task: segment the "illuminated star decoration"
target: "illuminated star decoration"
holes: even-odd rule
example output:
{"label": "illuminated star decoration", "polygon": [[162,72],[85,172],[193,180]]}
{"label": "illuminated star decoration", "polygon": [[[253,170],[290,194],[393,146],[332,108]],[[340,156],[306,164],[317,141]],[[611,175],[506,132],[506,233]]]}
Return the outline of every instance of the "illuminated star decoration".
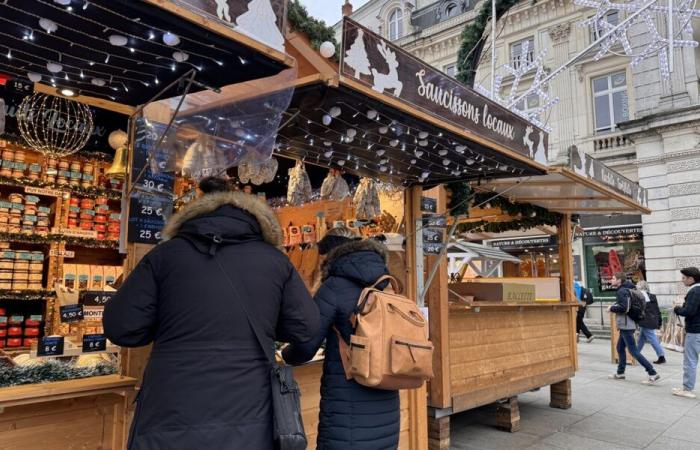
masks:
{"label": "illuminated star decoration", "polygon": [[[528,61],[525,55],[529,54],[529,42],[525,41],[523,45],[520,62],[517,69],[507,63],[502,68],[506,75],[497,75],[494,82],[493,93],[481,85],[476,85],[476,90],[546,131],[551,133],[551,129],[541,118],[545,112],[554,107],[559,101],[558,97],[552,98],[548,93],[550,84],[541,82],[547,75],[543,66],[543,62],[546,55],[546,50],[541,51],[533,61]],[[534,71],[534,77],[530,87],[522,91],[518,91],[522,79]],[[501,87],[505,77],[512,77],[512,82],[507,97],[501,97]],[[526,112],[527,101],[533,94],[539,97],[539,106]]]}
{"label": "illuminated star decoration", "polygon": [[[658,55],[659,67],[662,78],[667,81],[670,77],[671,67],[669,60],[669,50],[671,46],[671,39],[673,48],[691,48],[699,46],[697,41],[679,38],[683,35],[693,36],[692,19],[700,17],[700,10],[694,9],[696,0],[674,0],[674,4],[670,8],[667,0],[659,0],[630,22],[622,26],[610,24],[606,18],[608,13],[618,11],[621,18],[641,10],[649,1],[637,0],[629,2],[612,2],[608,0],[574,0],[575,5],[596,8],[596,14],[590,18],[583,21],[581,25],[587,27],[596,27],[601,37],[610,31],[614,32],[601,42],[599,50],[595,56],[595,60],[599,60],[608,53],[615,53],[610,49],[618,43],[622,45],[623,50],[626,55],[633,58],[630,66],[635,67],[645,59]],[[640,23],[644,24],[650,36],[650,40],[638,54],[634,54],[627,36],[628,30],[633,26]],[[669,14],[674,14],[674,23],[680,23],[680,29],[671,36],[664,36],[658,31],[657,23],[667,23]]]}

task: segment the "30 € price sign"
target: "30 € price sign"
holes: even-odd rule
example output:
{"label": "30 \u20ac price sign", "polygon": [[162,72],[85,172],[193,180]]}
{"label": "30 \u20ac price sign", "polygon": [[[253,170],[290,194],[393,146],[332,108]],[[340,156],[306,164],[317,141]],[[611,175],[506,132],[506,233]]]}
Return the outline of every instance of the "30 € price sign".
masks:
{"label": "30 \u20ac price sign", "polygon": [[83,353],[100,352],[106,351],[106,338],[104,334],[92,334],[88,335],[83,335],[83,344],[82,349]]}
{"label": "30 \u20ac price sign", "polygon": [[80,321],[84,319],[84,313],[82,304],[71,304],[71,305],[60,306],[60,319],[62,323],[71,323]]}
{"label": "30 \u20ac price sign", "polygon": [[37,347],[37,356],[61,356],[64,352],[64,336],[49,336],[47,337],[42,337],[38,346]]}

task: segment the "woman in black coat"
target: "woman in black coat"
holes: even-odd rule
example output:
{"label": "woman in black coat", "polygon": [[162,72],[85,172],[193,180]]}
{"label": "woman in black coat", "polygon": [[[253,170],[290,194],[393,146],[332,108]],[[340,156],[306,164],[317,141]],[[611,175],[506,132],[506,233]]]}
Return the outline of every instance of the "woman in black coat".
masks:
{"label": "woman in black coat", "polygon": [[349,319],[356,306],[362,290],[372,285],[382,276],[388,273],[386,265],[387,255],[385,248],[377,242],[356,240],[347,228],[337,228],[330,231],[328,236],[319,244],[322,255],[332,246],[322,266],[322,284],[315,297],[321,313],[321,327],[314,339],[305,344],[292,344],[284,349],[283,356],[288,364],[300,364],[312,359],[325,339],[326,348],[321,387],[321,398],[317,444],[317,450],[392,450],[398,447],[400,424],[400,404],[398,391],[381,390],[365,387],[352,380],[346,380],[340,356],[337,336],[332,328],[336,326],[347,343],[353,331]]}
{"label": "woman in black coat", "polygon": [[[282,233],[275,216],[268,206],[253,196],[235,192],[219,192],[205,195],[174,216],[162,233],[168,241],[158,245],[143,258],[105,309],[104,326],[107,337],[119,346],[136,347],[154,343],[140,392],[128,445],[128,450],[229,449],[273,450],[273,440],[269,362],[254,335],[241,306],[243,301],[269,343],[269,354],[273,356],[275,340],[302,344],[317,335],[319,312],[301,279],[286,256],[276,248],[282,243]],[[219,260],[236,285],[241,297],[234,294],[215,258]]]}

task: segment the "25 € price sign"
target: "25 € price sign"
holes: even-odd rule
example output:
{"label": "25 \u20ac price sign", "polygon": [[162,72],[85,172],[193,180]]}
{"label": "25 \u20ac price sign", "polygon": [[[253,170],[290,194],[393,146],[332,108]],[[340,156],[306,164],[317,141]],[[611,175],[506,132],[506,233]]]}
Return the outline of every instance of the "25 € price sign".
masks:
{"label": "25 \u20ac price sign", "polygon": [[61,356],[64,352],[64,336],[50,336],[41,338],[41,339],[37,348],[37,356]]}
{"label": "25 \u20ac price sign", "polygon": [[82,349],[83,353],[100,352],[106,351],[106,338],[104,334],[92,334],[88,335],[83,335],[83,344]]}
{"label": "25 \u20ac price sign", "polygon": [[71,323],[81,321],[84,319],[84,312],[82,304],[71,304],[71,305],[60,306],[60,319],[62,323]]}

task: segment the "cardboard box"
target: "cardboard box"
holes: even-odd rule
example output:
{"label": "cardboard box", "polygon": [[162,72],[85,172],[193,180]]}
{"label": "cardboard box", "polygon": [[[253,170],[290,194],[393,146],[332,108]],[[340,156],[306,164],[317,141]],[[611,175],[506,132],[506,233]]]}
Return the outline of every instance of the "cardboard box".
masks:
{"label": "cardboard box", "polygon": [[507,283],[533,285],[535,288],[536,302],[557,302],[561,301],[560,288],[560,280],[558,277],[526,278],[520,278],[512,277],[510,278],[482,278],[471,280],[469,282],[480,283]]}
{"label": "cardboard box", "polygon": [[449,287],[461,296],[473,296],[475,302],[494,302],[517,303],[534,303],[536,299],[535,286],[526,284],[506,283],[491,282],[487,283],[477,282],[452,283]]}

